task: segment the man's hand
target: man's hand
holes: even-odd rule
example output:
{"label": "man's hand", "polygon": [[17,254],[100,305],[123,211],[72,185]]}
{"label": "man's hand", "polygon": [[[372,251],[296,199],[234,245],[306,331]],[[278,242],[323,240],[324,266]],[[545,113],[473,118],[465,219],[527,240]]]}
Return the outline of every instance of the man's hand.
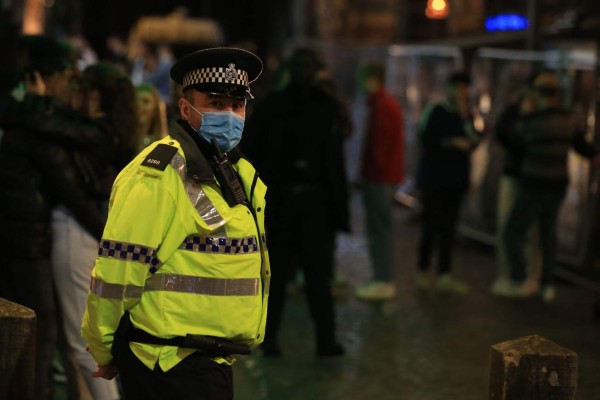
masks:
{"label": "man's hand", "polygon": [[[117,367],[113,360],[112,362],[106,365],[98,365],[98,370],[91,373],[94,378],[103,378],[108,380],[112,380],[119,372]],[[89,344],[86,347],[86,352],[90,352]]]}
{"label": "man's hand", "polygon": [[470,152],[472,148],[470,141],[466,138],[458,136],[456,136],[447,139],[444,144],[448,147],[452,147],[460,151],[466,152]]}
{"label": "man's hand", "polygon": [[41,75],[38,71],[34,71],[33,73],[26,76],[26,92],[36,94],[44,97],[47,91],[46,85]]}
{"label": "man's hand", "polygon": [[109,363],[111,364],[103,365],[98,365],[98,367],[97,371],[91,373],[94,378],[103,378],[108,380],[112,380],[118,373],[118,368],[114,363],[114,362]]}

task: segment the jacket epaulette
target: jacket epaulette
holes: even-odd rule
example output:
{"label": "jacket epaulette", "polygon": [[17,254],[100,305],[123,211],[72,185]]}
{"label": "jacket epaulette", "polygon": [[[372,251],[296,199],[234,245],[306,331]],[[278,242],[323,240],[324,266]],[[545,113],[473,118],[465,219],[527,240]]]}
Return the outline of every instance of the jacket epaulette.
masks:
{"label": "jacket epaulette", "polygon": [[160,171],[164,171],[178,151],[177,147],[161,143],[156,146],[146,157],[141,164],[143,166],[149,167],[160,170]]}

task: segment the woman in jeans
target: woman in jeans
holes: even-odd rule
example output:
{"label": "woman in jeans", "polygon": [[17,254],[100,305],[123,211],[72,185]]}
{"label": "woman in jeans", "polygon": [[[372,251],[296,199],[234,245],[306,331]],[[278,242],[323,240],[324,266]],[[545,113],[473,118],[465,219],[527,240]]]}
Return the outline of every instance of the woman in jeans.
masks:
{"label": "woman in jeans", "polygon": [[30,123],[38,128],[40,137],[48,141],[42,147],[46,156],[40,165],[56,205],[52,213],[52,266],[56,289],[62,315],[62,321],[68,347],[78,365],[89,391],[94,399],[119,399],[119,394],[116,382],[95,379],[90,375],[98,367],[86,350],[86,345],[80,335],[81,322],[85,308],[91,273],[98,250],[98,243],[103,231],[111,186],[116,174],[133,156],[136,122],[136,107],[135,90],[130,80],[113,66],[106,64],[97,64],[89,67],[83,72],[80,81],[81,111],[64,108],[32,115]]}

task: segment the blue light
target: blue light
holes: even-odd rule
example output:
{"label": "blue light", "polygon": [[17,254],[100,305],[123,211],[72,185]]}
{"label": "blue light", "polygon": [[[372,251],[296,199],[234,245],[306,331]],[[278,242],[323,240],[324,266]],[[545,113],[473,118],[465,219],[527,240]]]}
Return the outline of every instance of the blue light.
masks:
{"label": "blue light", "polygon": [[521,15],[515,14],[502,14],[493,16],[486,18],[485,25],[487,32],[506,31],[515,31],[524,30],[528,28],[529,23],[527,17]]}

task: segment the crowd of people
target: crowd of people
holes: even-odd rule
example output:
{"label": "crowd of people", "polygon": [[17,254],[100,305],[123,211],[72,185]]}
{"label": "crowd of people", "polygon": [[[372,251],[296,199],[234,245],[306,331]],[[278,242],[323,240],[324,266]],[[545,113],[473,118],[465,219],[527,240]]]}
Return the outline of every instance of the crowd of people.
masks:
{"label": "crowd of people", "polygon": [[[9,98],[3,98],[1,124],[3,133],[0,146],[0,190],[2,201],[3,250],[7,252],[2,265],[3,278],[0,296],[31,308],[37,312],[37,337],[35,398],[47,398],[52,386],[49,373],[59,338],[64,336],[63,363],[70,363],[68,380],[73,385],[83,381],[94,398],[109,399],[120,398],[116,382],[93,379],[91,375],[97,366],[86,351],[86,344],[79,333],[89,287],[90,277],[106,221],[111,187],[118,173],[142,147],[166,134],[164,108],[155,88],[145,83],[136,89],[129,76],[113,63],[96,62],[79,71],[79,55],[70,43],[41,36],[22,36],[17,44],[19,81]],[[81,393],[85,388],[71,387],[70,393]]]}
{"label": "crowd of people", "polygon": [[[279,85],[255,101],[249,113],[250,84],[262,74],[262,61],[250,52],[232,48],[203,49],[176,60],[164,49],[140,45],[130,65],[122,59],[89,62],[82,70],[81,54],[69,43],[43,36],[22,36],[17,46],[18,62],[14,89],[0,101],[0,215],[2,252],[0,296],[33,309],[37,316],[35,399],[48,399],[52,391],[51,364],[62,335],[66,344],[60,351],[62,363],[67,364],[70,398],[79,398],[88,390],[94,399],[118,399],[123,391],[132,398],[184,398],[185,392],[204,391],[209,399],[233,398],[231,366],[235,354],[244,354],[259,344],[263,356],[280,357],[286,352],[281,332],[287,285],[301,270],[308,306],[314,327],[315,354],[320,357],[342,357],[346,351],[338,338],[333,287],[337,232],[349,232],[351,186],[346,173],[345,140],[353,134],[349,109],[328,78],[328,68],[317,51],[299,47],[281,64]],[[498,203],[498,275],[490,293],[508,298],[540,295],[547,302],[554,300],[553,276],[556,263],[556,221],[568,181],[566,158],[571,148],[598,164],[598,152],[586,139],[569,112],[561,107],[559,82],[551,71],[536,73],[521,100],[501,115],[494,131],[507,154]],[[422,211],[415,284],[418,289],[465,295],[470,286],[451,274],[454,239],[463,199],[470,185],[471,154],[484,137],[474,126],[469,100],[470,76],[458,71],[448,77],[445,100],[427,105],[418,124],[419,163],[416,174]],[[357,85],[363,92],[369,112],[362,150],[360,181],[372,279],[356,288],[355,296],[362,301],[384,301],[397,296],[392,218],[395,188],[405,179],[405,123],[401,104],[386,89],[386,65],[374,62],[357,68]],[[202,370],[203,379],[190,379]],[[113,379],[119,371],[121,386]]]}
{"label": "crowd of people", "polygon": [[599,150],[586,140],[585,130],[572,114],[563,107],[558,79],[554,71],[542,71],[534,74],[530,80],[528,90],[515,105],[510,105],[498,121],[496,133],[508,156],[504,170],[498,214],[499,221],[498,238],[499,275],[492,288],[492,294],[508,297],[530,297],[540,294],[544,301],[551,302],[555,299],[554,273],[557,263],[557,219],[569,182],[567,159],[569,152],[573,150],[590,160],[593,165],[600,163]]}

